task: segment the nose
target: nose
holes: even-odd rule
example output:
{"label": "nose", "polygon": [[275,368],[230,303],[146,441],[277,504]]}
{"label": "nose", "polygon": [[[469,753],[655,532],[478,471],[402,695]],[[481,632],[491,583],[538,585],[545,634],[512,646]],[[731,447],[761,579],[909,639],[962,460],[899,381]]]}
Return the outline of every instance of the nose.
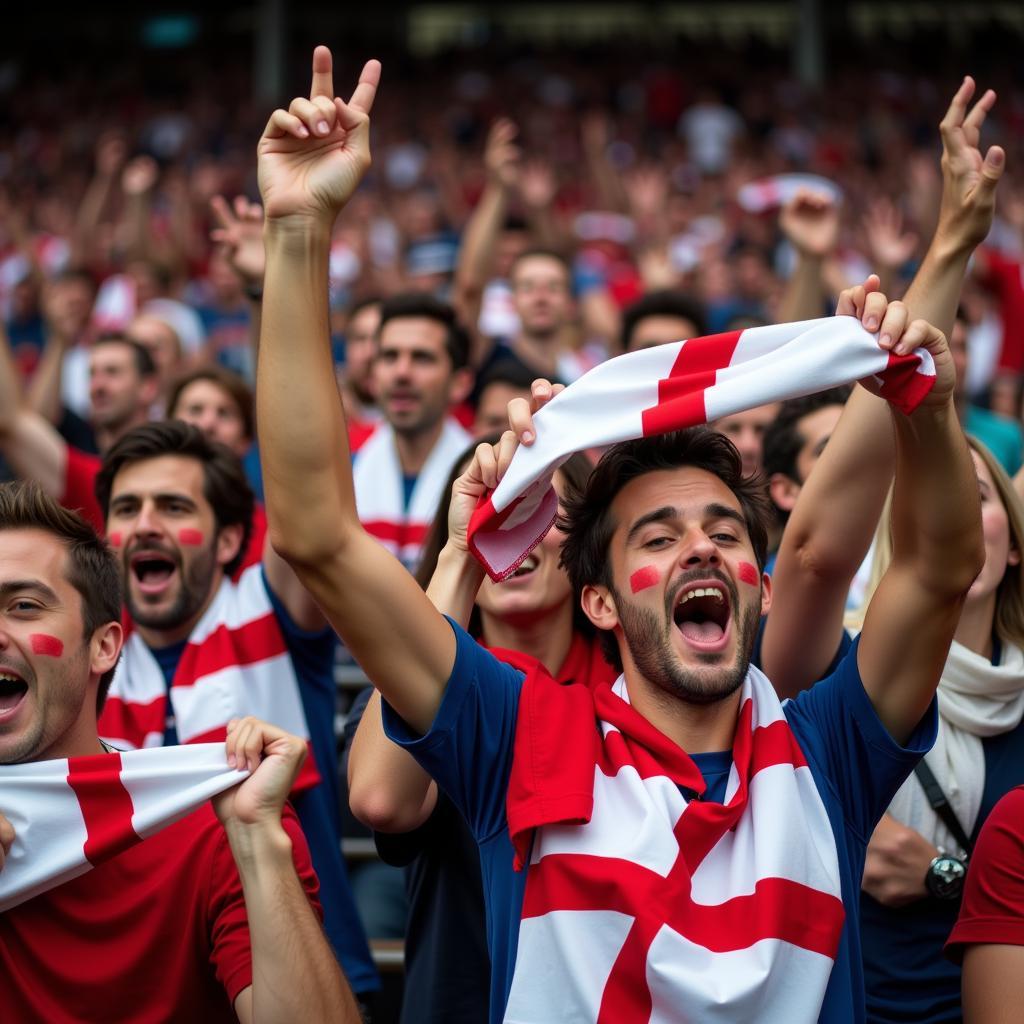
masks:
{"label": "nose", "polygon": [[687,537],[681,553],[681,561],[684,567],[688,569],[698,568],[704,566],[718,566],[720,562],[720,555],[716,544],[701,528],[693,528]]}
{"label": "nose", "polygon": [[152,502],[146,501],[141,506],[132,528],[132,533],[137,537],[149,537],[160,534],[161,530],[155,506]]}

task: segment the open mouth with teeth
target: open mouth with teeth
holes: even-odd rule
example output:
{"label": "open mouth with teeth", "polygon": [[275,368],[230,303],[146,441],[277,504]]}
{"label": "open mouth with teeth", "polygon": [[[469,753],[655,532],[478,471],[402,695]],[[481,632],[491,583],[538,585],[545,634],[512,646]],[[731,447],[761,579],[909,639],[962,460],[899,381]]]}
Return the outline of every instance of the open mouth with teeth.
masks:
{"label": "open mouth with teeth", "polygon": [[539,564],[539,560],[533,555],[529,555],[508,579],[519,579],[531,575],[537,568]]}
{"label": "open mouth with teeth", "polygon": [[8,669],[0,670],[0,720],[14,713],[25,697],[28,690],[27,683],[18,675]]}
{"label": "open mouth with teeth", "polygon": [[691,646],[704,651],[715,651],[723,649],[728,638],[731,613],[729,594],[725,586],[718,584],[711,584],[690,589],[679,595],[673,613],[673,619],[682,636]]}
{"label": "open mouth with teeth", "polygon": [[141,552],[132,556],[130,563],[131,571],[137,582],[139,590],[145,594],[159,594],[166,590],[177,570],[177,566],[173,559],[158,552]]}

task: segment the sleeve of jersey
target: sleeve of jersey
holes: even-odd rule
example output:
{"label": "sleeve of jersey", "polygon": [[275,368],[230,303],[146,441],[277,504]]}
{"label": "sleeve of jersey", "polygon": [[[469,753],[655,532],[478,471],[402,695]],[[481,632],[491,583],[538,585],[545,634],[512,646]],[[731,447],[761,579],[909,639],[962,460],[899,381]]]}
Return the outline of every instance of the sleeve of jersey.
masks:
{"label": "sleeve of jersey", "polygon": [[457,640],[456,658],[442,701],[430,730],[422,736],[411,730],[386,702],[382,702],[384,730],[390,739],[409,751],[451,799],[466,820],[478,841],[485,841],[506,828],[505,801],[511,765],[522,674],[497,659],[449,619]]}
{"label": "sleeve of jersey", "polygon": [[999,944],[1024,946],[1024,788],[1016,788],[1008,793],[999,801],[982,827],[967,875],[963,901],[958,919],[945,948],[945,955],[956,962],[961,962],[965,946],[977,944]]}
{"label": "sleeve of jersey", "polygon": [[788,717],[808,756],[825,775],[842,805],[847,825],[866,843],[897,791],[923,756],[933,746],[937,728],[937,705],[934,701],[904,745],[898,744],[885,728],[863,686],[857,664],[858,639],[853,642],[833,673],[792,701]]}
{"label": "sleeve of jersey", "polygon": [[95,495],[95,480],[102,462],[98,457],[81,451],[69,445],[67,449],[64,488],[61,503],[64,507],[78,511],[101,535],[105,529],[103,514]]}
{"label": "sleeve of jersey", "polygon": [[[218,845],[211,873],[209,896],[209,919],[211,932],[212,964],[217,978],[233,1005],[239,993],[252,984],[252,953],[248,922],[241,881],[225,834]],[[307,843],[293,809],[287,804],[281,821],[292,842],[293,863],[311,905],[321,922],[323,917],[319,899],[319,882],[313,869]]]}

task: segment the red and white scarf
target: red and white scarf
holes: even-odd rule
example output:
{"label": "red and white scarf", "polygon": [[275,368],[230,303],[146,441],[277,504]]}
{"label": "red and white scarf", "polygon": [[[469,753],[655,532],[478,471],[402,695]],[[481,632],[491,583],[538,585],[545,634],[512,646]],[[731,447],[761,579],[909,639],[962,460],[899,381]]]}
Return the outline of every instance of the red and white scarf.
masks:
{"label": "red and white scarf", "polygon": [[[306,740],[310,739],[294,667],[263,579],[261,563],[244,571],[236,584],[226,577],[188,639],[173,678],[170,697],[179,743],[201,743],[224,739],[229,720],[250,714]],[[99,721],[99,734],[116,748],[131,749],[162,746],[165,731],[167,691],[162,670],[153,654],[136,630],[128,638]],[[302,790],[320,781],[313,757],[306,759],[294,788]]]}
{"label": "red and white scarf", "polygon": [[353,483],[358,515],[364,528],[412,572],[417,568],[427,533],[436,515],[450,470],[473,439],[454,419],[446,418],[440,435],[418,476],[407,508],[404,500],[402,472],[393,431],[389,424],[381,424],[361,446],[353,459]]}
{"label": "red and white scarf", "polygon": [[249,773],[228,768],[224,743],[214,743],[78,757],[0,767],[0,813],[10,821],[16,835],[0,876],[0,913],[80,875],[185,816],[213,796],[242,781]]}
{"label": "red and white scarf", "polygon": [[816,1022],[840,940],[844,918],[836,841],[815,782],[768,679],[752,667],[744,683],[724,804],[702,802],[704,778],[688,756],[630,706],[624,680],[592,688],[559,685],[535,665],[522,686],[507,809],[518,868],[529,857],[516,964],[504,1020],[517,1024],[571,1021],[610,1024],[684,1020],[698,1022],[775,1021]]}
{"label": "red and white scarf", "polygon": [[910,413],[934,385],[934,363],[926,349],[898,357],[883,349],[855,318],[845,316],[758,328],[681,341],[619,356],[592,369],[546,405],[535,417],[536,441],[530,446],[520,446],[499,486],[478,504],[468,531],[468,543],[493,580],[501,580],[511,574],[550,528],[557,510],[557,497],[551,485],[551,474],[574,452],[690,427],[774,401],[805,395],[871,376],[879,377],[882,395],[902,411]]}

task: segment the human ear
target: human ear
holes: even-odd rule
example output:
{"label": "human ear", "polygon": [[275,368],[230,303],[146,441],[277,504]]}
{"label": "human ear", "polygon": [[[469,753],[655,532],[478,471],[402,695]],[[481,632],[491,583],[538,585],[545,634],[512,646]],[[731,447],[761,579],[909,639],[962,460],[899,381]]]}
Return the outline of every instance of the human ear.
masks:
{"label": "human ear", "polygon": [[581,595],[581,606],[584,613],[590,621],[596,628],[604,630],[612,630],[620,623],[614,597],[608,587],[601,585],[586,585],[583,589]]}

